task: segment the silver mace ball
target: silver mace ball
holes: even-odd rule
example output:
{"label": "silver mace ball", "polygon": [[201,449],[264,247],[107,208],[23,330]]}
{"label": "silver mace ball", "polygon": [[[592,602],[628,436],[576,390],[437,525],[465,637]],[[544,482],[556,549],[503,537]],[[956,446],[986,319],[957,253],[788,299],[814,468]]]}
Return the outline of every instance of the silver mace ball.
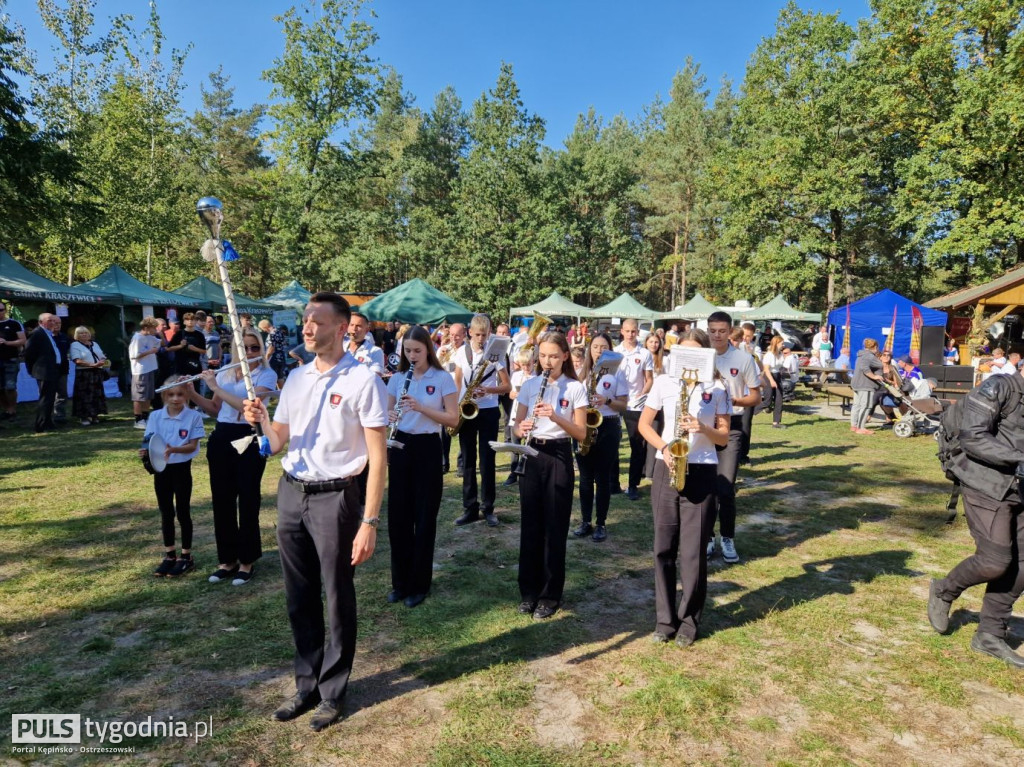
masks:
{"label": "silver mace ball", "polygon": [[197,213],[200,219],[206,226],[210,234],[210,238],[204,245],[202,249],[202,257],[209,262],[217,262],[217,252],[220,247],[220,230],[223,220],[223,204],[216,198],[209,195],[198,200],[196,207]]}

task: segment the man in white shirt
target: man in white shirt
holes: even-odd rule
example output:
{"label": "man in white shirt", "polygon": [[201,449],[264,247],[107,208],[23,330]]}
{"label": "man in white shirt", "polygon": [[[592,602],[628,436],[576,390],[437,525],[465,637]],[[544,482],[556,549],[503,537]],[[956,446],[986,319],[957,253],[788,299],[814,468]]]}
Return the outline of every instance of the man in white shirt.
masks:
{"label": "man in white shirt", "polygon": [[[384,382],[345,352],[345,336],[350,316],[349,304],[337,293],[314,293],[305,311],[302,330],[306,349],[316,353],[314,361],[290,372],[273,419],[265,430],[274,454],[288,446],[281,464],[285,473],[279,482],[277,535],[289,617],[296,649],[295,666],[296,694],[273,713],[274,720],[289,721],[317,706],[309,727],[318,732],[341,718],[343,700],[354,659],[356,635],[355,567],[369,559],[374,550],[386,471],[385,432],[388,420]],[[245,401],[245,417],[251,424],[270,422],[264,402]],[[360,506],[356,476],[369,465],[365,510]],[[324,620],[321,583],[326,596],[327,616]]]}
{"label": "man in white shirt", "polygon": [[[733,408],[730,423],[729,443],[718,455],[718,478],[716,498],[723,559],[730,564],[740,561],[734,544],[736,511],[735,494],[735,482],[743,439],[742,418],[744,408],[753,407],[761,402],[761,381],[757,366],[752,355],[735,348],[728,342],[732,326],[731,315],[717,310],[708,317],[708,332],[712,346],[716,351],[716,366],[728,389]],[[713,525],[711,539],[708,544],[707,553],[709,557],[715,552]]]}
{"label": "man in white shirt", "polygon": [[365,365],[373,372],[379,376],[383,376],[385,371],[385,362],[383,350],[374,344],[372,337],[368,334],[369,328],[369,321],[365,316],[353,310],[351,314],[351,321],[349,327],[349,337],[347,347],[348,352],[359,362]]}
{"label": "man in white shirt", "polygon": [[[624,355],[620,368],[626,379],[629,389],[628,405],[623,417],[625,422],[630,448],[630,454],[627,498],[634,501],[641,497],[638,490],[646,461],[647,443],[638,430],[639,419],[643,409],[646,396],[650,390],[654,379],[652,355],[639,342],[638,322],[633,319],[625,319],[621,326],[622,342],[613,350]],[[613,476],[613,483],[617,486],[617,481]]]}
{"label": "man in white shirt", "polygon": [[[438,357],[444,369],[453,375],[456,367],[455,356],[462,348],[465,343],[467,333],[466,326],[462,323],[453,323],[449,329],[449,343],[441,347],[438,351]],[[450,469],[451,436],[445,428],[441,431],[442,447],[442,467],[443,473],[448,473]],[[462,478],[464,473],[463,468],[463,456],[460,448],[457,458],[457,477]],[[458,393],[461,399],[461,392]]]}

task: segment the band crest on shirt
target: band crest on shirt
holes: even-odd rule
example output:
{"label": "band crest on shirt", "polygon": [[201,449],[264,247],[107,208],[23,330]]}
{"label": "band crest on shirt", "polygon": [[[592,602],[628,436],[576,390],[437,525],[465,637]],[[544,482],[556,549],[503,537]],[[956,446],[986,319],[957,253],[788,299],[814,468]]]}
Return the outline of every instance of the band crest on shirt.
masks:
{"label": "band crest on shirt", "polygon": [[432,395],[436,392],[436,387],[433,385],[430,385],[426,386],[426,392],[428,395]]}
{"label": "band crest on shirt", "polygon": [[188,429],[182,428],[178,430],[178,435],[181,439],[185,439],[188,435]]}
{"label": "band crest on shirt", "polygon": [[712,393],[710,392],[703,392],[702,394],[702,398],[703,402],[707,403],[711,402],[712,398]]}
{"label": "band crest on shirt", "polygon": [[604,381],[602,385],[604,389],[610,389],[611,387],[611,382],[607,381]]}
{"label": "band crest on shirt", "polygon": [[340,404],[342,399],[342,395],[338,393],[331,393],[329,402],[332,408],[337,408]]}
{"label": "band crest on shirt", "polygon": [[565,398],[563,398],[559,400],[559,404],[562,409],[564,409],[568,408],[569,404],[569,400]]}
{"label": "band crest on shirt", "polygon": [[730,368],[729,371],[731,376],[735,377],[739,374],[739,369],[737,368]]}

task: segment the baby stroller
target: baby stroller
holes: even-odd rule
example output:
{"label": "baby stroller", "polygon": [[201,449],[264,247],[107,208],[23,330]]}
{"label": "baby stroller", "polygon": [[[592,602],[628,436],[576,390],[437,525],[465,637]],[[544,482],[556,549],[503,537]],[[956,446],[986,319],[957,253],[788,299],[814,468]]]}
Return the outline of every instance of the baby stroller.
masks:
{"label": "baby stroller", "polygon": [[911,437],[918,433],[930,433],[937,429],[940,418],[946,404],[930,394],[936,384],[935,379],[927,379],[929,396],[912,399],[909,392],[895,390],[895,387],[886,387],[896,403],[900,414],[893,426],[893,433],[900,438],[906,438]]}

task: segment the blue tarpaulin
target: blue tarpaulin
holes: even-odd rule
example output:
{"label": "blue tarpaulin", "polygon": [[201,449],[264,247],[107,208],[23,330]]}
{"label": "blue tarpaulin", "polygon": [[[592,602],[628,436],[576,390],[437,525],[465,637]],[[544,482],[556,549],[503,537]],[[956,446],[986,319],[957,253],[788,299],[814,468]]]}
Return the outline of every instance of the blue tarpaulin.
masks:
{"label": "blue tarpaulin", "polygon": [[[917,307],[922,316],[924,326],[947,326],[947,313],[927,308],[887,288],[850,304],[850,351],[852,359],[863,346],[864,339],[873,338],[883,347],[896,310],[896,330],[893,349],[894,357],[909,353],[912,327],[912,307]],[[834,328],[833,338],[836,350],[843,346],[847,307],[843,306],[828,313],[828,324]]]}

